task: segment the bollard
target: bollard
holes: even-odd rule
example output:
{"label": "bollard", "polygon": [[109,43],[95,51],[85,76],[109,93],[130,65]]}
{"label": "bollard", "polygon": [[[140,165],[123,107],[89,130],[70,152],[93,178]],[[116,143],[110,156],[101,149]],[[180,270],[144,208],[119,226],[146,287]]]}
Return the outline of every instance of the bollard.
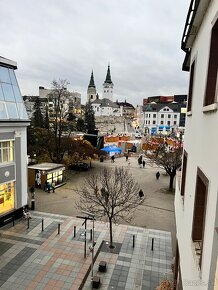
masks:
{"label": "bollard", "polygon": [[15,225],[14,214],[12,217],[13,227]]}
{"label": "bollard", "polygon": [[44,230],[44,219],[42,219],[42,233]]}
{"label": "bollard", "polygon": [[28,218],[27,221],[27,229],[29,229],[29,224],[30,220],[29,222],[30,218]]}
{"label": "bollard", "polygon": [[151,249],[153,251],[154,242],[154,238],[152,238],[152,242]]}
{"label": "bollard", "polygon": [[60,223],[58,223],[58,236],[60,233]]}
{"label": "bollard", "polygon": [[90,241],[92,241],[92,229],[90,229]]}
{"label": "bollard", "polygon": [[135,246],[135,235],[133,235],[133,249]]}
{"label": "bollard", "polygon": [[74,226],[74,239],[76,236],[76,226]]}

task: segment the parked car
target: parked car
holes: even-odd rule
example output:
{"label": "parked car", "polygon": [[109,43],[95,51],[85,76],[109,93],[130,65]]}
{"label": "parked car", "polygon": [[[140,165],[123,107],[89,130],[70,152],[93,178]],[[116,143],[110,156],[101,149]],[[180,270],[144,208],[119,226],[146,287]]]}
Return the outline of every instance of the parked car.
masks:
{"label": "parked car", "polygon": [[79,162],[75,164],[70,164],[68,167],[68,169],[79,171],[86,171],[90,168],[88,164],[84,162]]}

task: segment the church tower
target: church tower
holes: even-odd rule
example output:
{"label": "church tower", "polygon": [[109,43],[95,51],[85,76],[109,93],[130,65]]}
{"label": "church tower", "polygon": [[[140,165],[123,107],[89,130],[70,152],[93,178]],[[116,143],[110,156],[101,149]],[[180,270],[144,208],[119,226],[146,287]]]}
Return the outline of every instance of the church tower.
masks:
{"label": "church tower", "polygon": [[103,98],[106,98],[112,101],[113,101],[113,84],[111,78],[110,69],[110,65],[108,65],[107,73],[105,81],[103,84]]}
{"label": "church tower", "polygon": [[87,97],[87,101],[93,102],[92,101],[96,100],[96,87],[94,81],[93,71],[92,70],[89,86],[88,84]]}

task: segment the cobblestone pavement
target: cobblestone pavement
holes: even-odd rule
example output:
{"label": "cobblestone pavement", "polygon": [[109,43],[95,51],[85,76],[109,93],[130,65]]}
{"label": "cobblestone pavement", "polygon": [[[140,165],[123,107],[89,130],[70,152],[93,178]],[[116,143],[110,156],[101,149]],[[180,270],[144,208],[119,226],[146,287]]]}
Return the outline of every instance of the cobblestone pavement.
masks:
{"label": "cobblestone pavement", "polygon": [[[10,224],[0,229],[0,289],[11,290],[15,289],[20,290],[44,289],[48,290],[69,289],[92,289],[91,282],[91,272],[92,255],[88,248],[93,244],[90,238],[90,230],[92,227],[92,222],[87,222],[87,257],[84,259],[84,228],[82,225],[82,220],[62,215],[52,214],[34,211],[28,228],[27,220],[22,219],[16,222],[14,227]],[[93,271],[95,276],[100,277],[100,289],[129,290],[137,289],[148,290],[154,290],[162,278],[166,277],[172,279],[171,265],[172,257],[171,234],[170,232],[146,229],[127,225],[114,225],[113,230],[113,235],[115,248],[111,251],[108,246],[109,234],[108,224],[95,221],[95,238],[96,242],[94,259],[95,261]],[[107,272],[98,272],[98,266],[100,261],[106,261],[107,265]],[[60,224],[60,234],[58,234],[58,224]],[[133,235],[135,238],[135,245],[133,248]],[[76,237],[74,237],[74,230],[76,226]],[[42,218],[44,227],[42,232]]]}

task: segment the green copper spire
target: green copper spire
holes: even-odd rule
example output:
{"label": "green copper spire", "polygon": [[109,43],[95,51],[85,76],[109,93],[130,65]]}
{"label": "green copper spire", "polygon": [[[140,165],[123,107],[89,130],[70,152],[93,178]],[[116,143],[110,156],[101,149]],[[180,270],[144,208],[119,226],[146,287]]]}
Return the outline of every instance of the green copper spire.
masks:
{"label": "green copper spire", "polygon": [[94,87],[95,88],[94,78],[93,73],[93,69],[92,71],[89,85],[88,87]]}
{"label": "green copper spire", "polygon": [[105,83],[107,83],[111,84],[112,83],[110,71],[110,65],[108,65],[107,73],[105,81]]}

